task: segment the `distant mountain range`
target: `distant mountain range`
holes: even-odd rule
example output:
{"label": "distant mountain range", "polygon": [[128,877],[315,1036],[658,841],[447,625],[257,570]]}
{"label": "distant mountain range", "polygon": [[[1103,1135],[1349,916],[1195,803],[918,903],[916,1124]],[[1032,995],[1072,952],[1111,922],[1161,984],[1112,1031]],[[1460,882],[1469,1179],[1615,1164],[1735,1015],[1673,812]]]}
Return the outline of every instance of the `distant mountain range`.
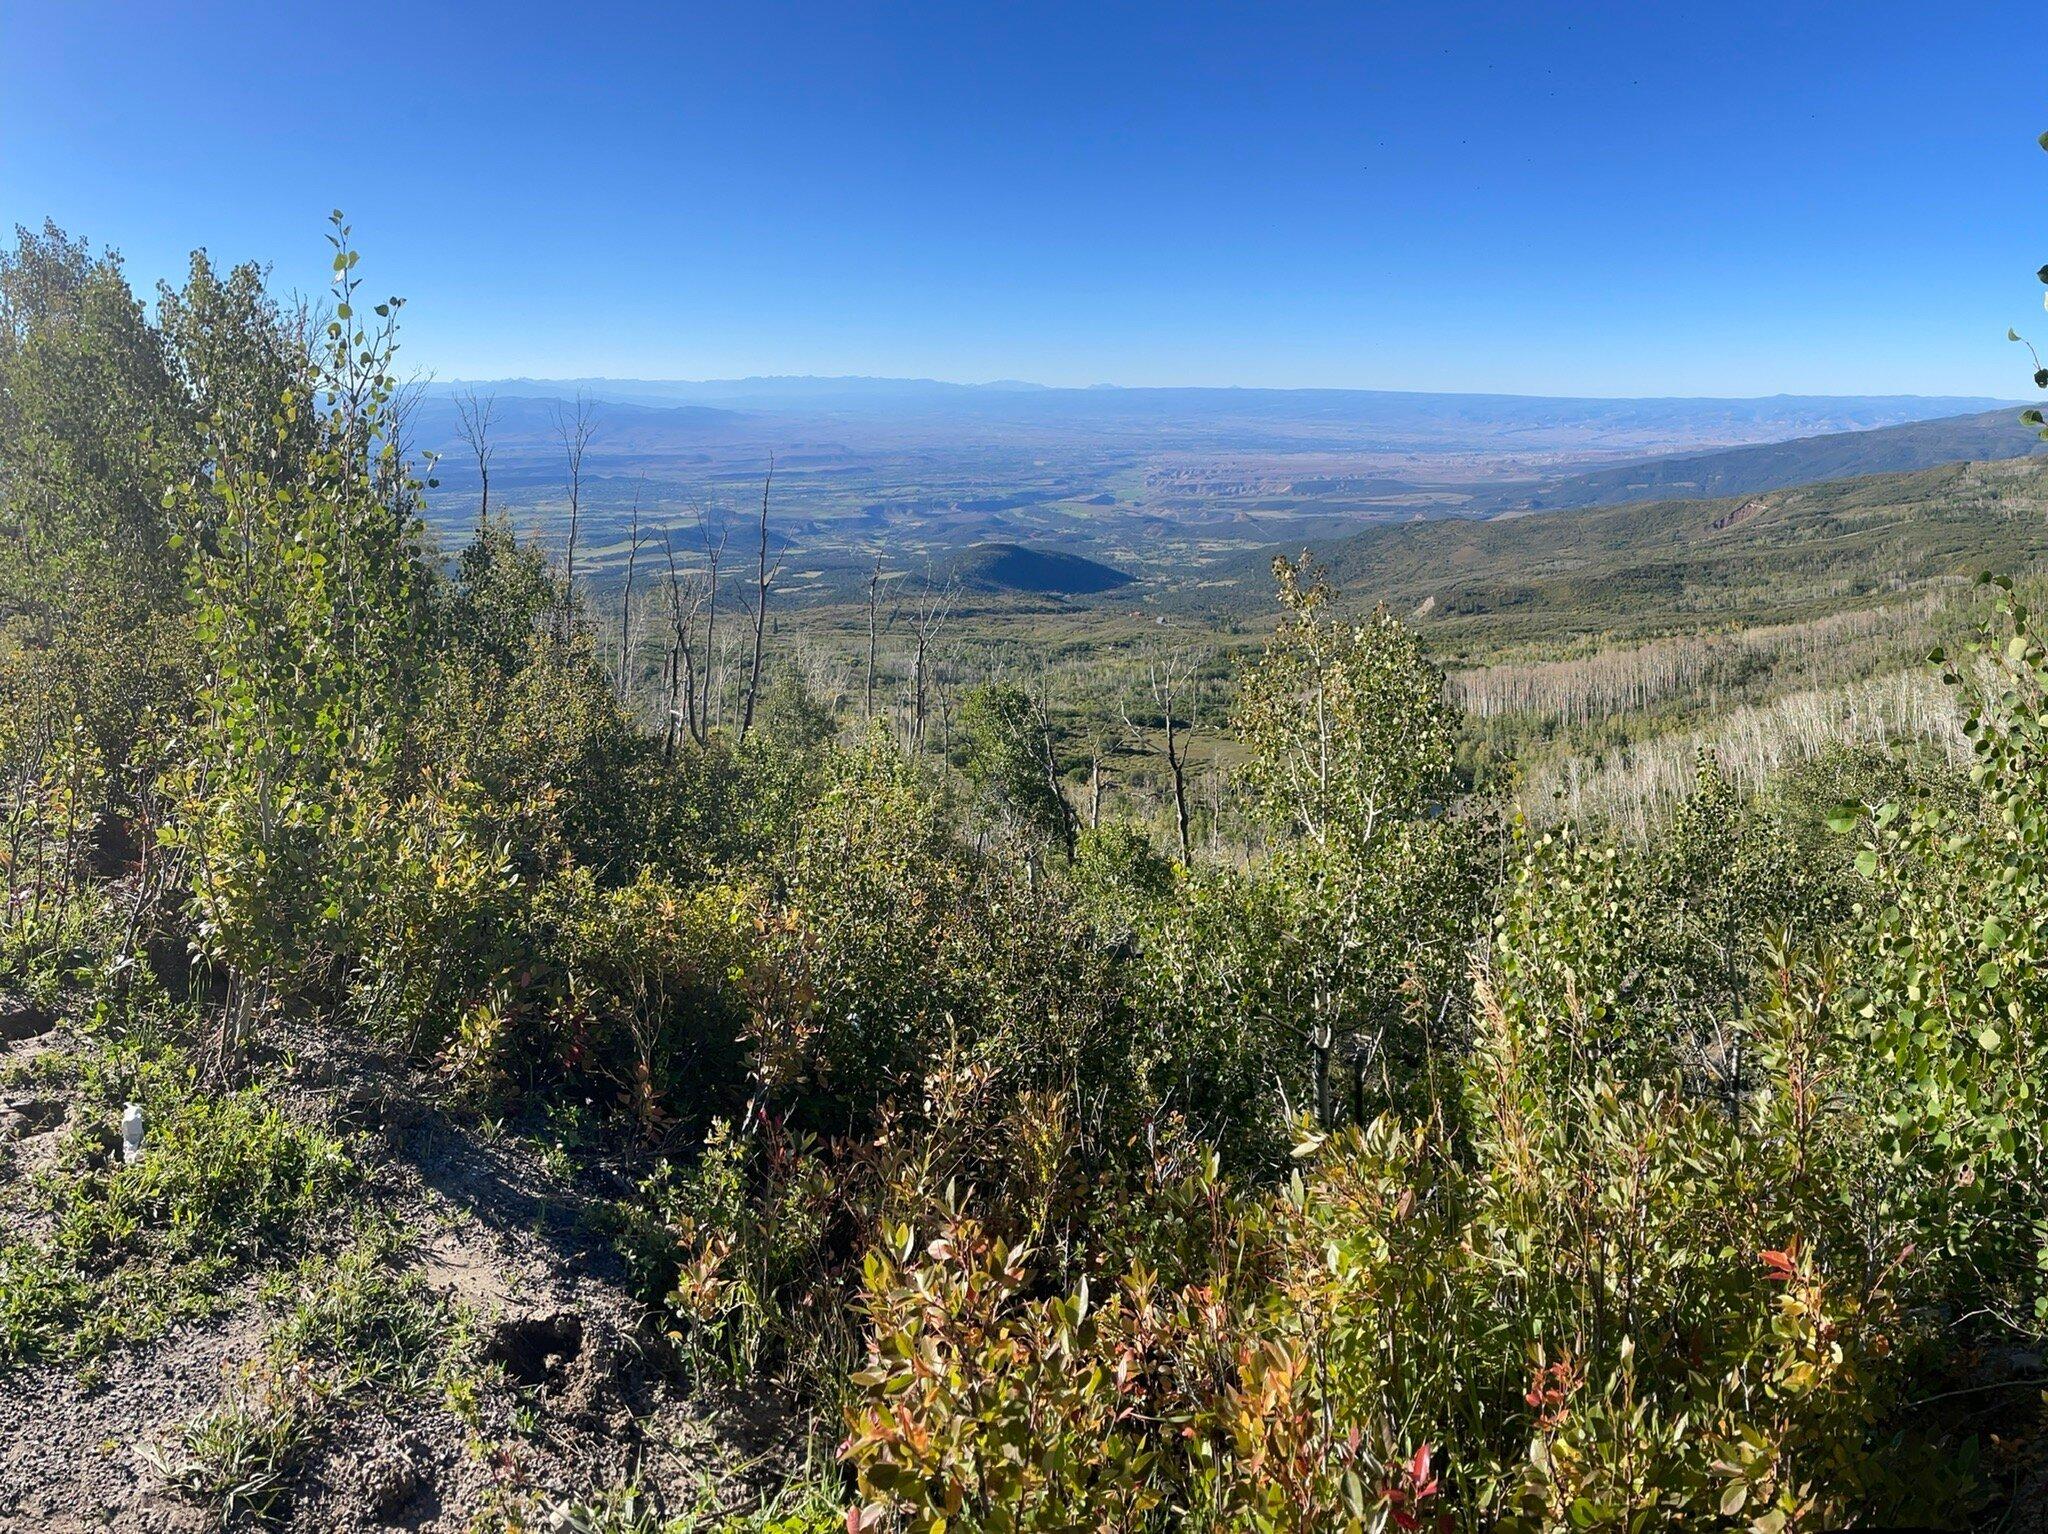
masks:
{"label": "distant mountain range", "polygon": [[747,435],[816,437],[818,425],[858,426],[858,440],[957,440],[970,431],[976,441],[1037,440],[1298,450],[1403,450],[1508,456],[1519,453],[1651,454],[1875,428],[1990,410],[2004,402],[1988,397],[1898,396],[1774,396],[1762,398],[1581,398],[1369,390],[1182,387],[1050,387],[1010,381],[985,384],[861,377],[761,377],[704,381],[624,379],[517,379],[432,385],[430,400],[467,387],[512,399],[587,399],[621,407],[712,407],[749,417]]}
{"label": "distant mountain range", "polygon": [[[749,418],[744,412],[698,404],[605,400],[600,408],[607,435],[622,430],[635,439],[678,432],[698,435],[707,430],[739,430]],[[554,442],[558,421],[574,407],[575,393],[520,393],[497,385],[477,387],[479,397],[490,395],[492,433],[501,443]],[[454,389],[432,387],[415,408],[414,426],[438,437],[454,437],[459,423]]]}
{"label": "distant mountain range", "polygon": [[2048,444],[2018,423],[2011,408],[1872,429],[1827,434],[1698,454],[1673,455],[1567,476],[1525,493],[1507,492],[1475,502],[1473,511],[1550,510],[1686,497],[1752,495],[1784,487],[1873,474],[1906,472],[1952,462],[2004,460],[2048,453]]}

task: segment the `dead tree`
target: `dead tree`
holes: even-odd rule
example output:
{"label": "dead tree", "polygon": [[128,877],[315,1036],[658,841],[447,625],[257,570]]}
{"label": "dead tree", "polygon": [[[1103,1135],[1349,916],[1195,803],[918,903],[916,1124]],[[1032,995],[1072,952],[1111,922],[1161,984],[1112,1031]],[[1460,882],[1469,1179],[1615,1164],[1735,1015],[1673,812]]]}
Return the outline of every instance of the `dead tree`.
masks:
{"label": "dead tree", "polygon": [[1213,857],[1219,844],[1220,829],[1223,823],[1222,789],[1224,774],[1219,747],[1212,743],[1206,776],[1210,787],[1209,850]]}
{"label": "dead tree", "polygon": [[718,653],[716,623],[720,583],[720,566],[730,535],[730,526],[721,515],[717,540],[713,541],[709,522],[700,507],[697,513],[700,535],[706,557],[704,659],[702,685],[695,690],[699,715],[695,733],[700,743],[707,739],[713,723],[714,692],[722,692],[722,674],[713,671]]}
{"label": "dead tree", "polygon": [[957,590],[956,584],[950,580],[943,588],[932,586],[928,575],[926,589],[911,612],[910,620],[915,637],[911,681],[913,718],[910,745],[914,753],[923,749],[931,679],[932,648],[950,613]]}
{"label": "dead tree", "polygon": [[1059,732],[1052,718],[1046,682],[1042,676],[1039,685],[1030,695],[1033,757],[1051,804],[1056,806],[1059,815],[1058,830],[1065,853],[1070,860],[1077,849],[1080,828],[1078,818],[1064,791],[1058,751]]}
{"label": "dead tree", "polygon": [[664,681],[667,703],[664,737],[664,761],[673,761],[679,721],[698,745],[704,744],[704,733],[698,717],[696,660],[694,656],[693,635],[697,611],[703,600],[703,588],[693,577],[686,585],[678,568],[669,531],[662,530],[668,569],[667,591],[671,633],[666,653]]}
{"label": "dead tree", "polygon": [[491,463],[495,452],[491,431],[496,402],[495,395],[478,396],[473,388],[466,388],[455,396],[460,435],[475,463],[480,483],[479,532],[488,525]]}
{"label": "dead tree", "polygon": [[1143,751],[1126,716],[1122,734],[1099,729],[1091,733],[1088,742],[1089,785],[1088,790],[1088,825],[1091,830],[1099,828],[1106,773],[1114,768],[1119,759]]}
{"label": "dead tree", "polygon": [[632,602],[638,550],[640,542],[640,495],[637,490],[631,516],[629,551],[621,599],[618,670],[616,681],[618,697],[622,705],[628,701],[631,656],[633,649],[631,630]]}
{"label": "dead tree", "polygon": [[769,526],[769,510],[774,464],[772,453],[764,481],[759,520],[759,552],[753,613],[754,627],[750,670],[738,728],[739,739],[743,741],[751,728],[759,692],[763,664],[766,614],[770,589],[782,566],[784,551],[778,552],[772,569],[769,562],[770,531]]}
{"label": "dead tree", "polygon": [[[1192,728],[1193,698],[1201,658],[1190,650],[1176,649],[1152,656],[1147,665],[1147,685],[1154,709],[1160,719],[1158,754],[1166,761],[1174,807],[1178,849],[1183,866],[1189,866],[1191,853],[1187,776],[1188,758],[1182,735]],[[1125,712],[1125,723],[1135,736],[1142,735]]]}
{"label": "dead tree", "polygon": [[581,480],[583,459],[593,431],[594,412],[588,400],[579,392],[573,410],[565,411],[558,400],[554,411],[556,433],[565,455],[569,508],[565,558],[563,604],[565,634],[573,618],[575,561],[580,525]]}
{"label": "dead tree", "polygon": [[420,487],[414,476],[415,468],[422,470],[421,476],[429,485],[437,483],[433,473],[439,455],[430,450],[416,455],[412,428],[432,375],[414,374],[393,389],[382,410],[378,433],[383,450],[376,453],[370,467],[375,491],[384,504],[404,516],[414,512]]}
{"label": "dead tree", "polygon": [[883,553],[878,548],[874,568],[867,586],[866,607],[867,629],[867,650],[865,676],[865,719],[871,723],[874,717],[877,661],[878,620],[878,593],[883,571]]}

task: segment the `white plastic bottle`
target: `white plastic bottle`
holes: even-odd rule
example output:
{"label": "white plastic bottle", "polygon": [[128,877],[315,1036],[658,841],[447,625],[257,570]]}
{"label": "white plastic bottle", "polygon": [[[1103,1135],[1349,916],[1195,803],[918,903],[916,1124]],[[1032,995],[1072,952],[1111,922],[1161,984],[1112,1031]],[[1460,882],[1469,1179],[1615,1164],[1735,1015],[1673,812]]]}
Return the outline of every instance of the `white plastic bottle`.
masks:
{"label": "white plastic bottle", "polygon": [[125,1107],[121,1122],[122,1156],[124,1163],[132,1164],[139,1159],[142,1151],[144,1129],[142,1108],[139,1104],[130,1102]]}

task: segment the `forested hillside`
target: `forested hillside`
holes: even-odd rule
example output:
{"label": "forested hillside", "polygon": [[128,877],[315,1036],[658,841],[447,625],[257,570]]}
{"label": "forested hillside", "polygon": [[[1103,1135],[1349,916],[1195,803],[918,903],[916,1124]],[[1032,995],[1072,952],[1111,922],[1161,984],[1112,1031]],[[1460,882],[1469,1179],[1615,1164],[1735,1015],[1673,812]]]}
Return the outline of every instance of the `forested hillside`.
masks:
{"label": "forested hillside", "polygon": [[[255,269],[208,262],[145,305],[114,259],[56,231],[22,234],[0,263],[0,767],[8,900],[0,913],[0,1521],[24,1529],[272,1527],[619,1531],[1298,1531],[2043,1526],[2048,1519],[2048,698],[2048,656],[2024,579],[1847,621],[1801,604],[1825,581],[1883,586],[2038,558],[2043,512],[2029,465],[1939,469],[1874,499],[1870,481],[1775,493],[1717,527],[1692,502],[1560,518],[1507,569],[1492,524],[1409,528],[1272,568],[1273,616],[1223,655],[1152,651],[1092,747],[1031,672],[991,665],[940,712],[927,661],[951,594],[907,597],[911,670],[825,694],[770,627],[771,537],[724,565],[736,658],[713,685],[700,576],[667,572],[649,629],[586,602],[570,550],[521,542],[497,506],[443,503],[435,465],[408,454],[395,299],[375,301],[338,214],[329,301],[281,308]],[[1848,736],[1791,764],[1738,765],[1704,735],[1682,799],[1651,827],[1518,810],[1513,761],[1474,762],[1487,720],[1520,709],[1565,732],[1683,695],[1705,666],[1796,669],[1827,645],[1912,646],[1958,630],[1916,673],[1960,719],[1951,751]],[[1569,584],[1612,631],[1663,629],[1692,591],[1790,626],[1703,658],[1646,645],[1579,671],[1442,671],[1413,610],[1542,604]],[[1136,754],[1151,787],[1124,795],[1103,765]],[[1187,710],[1205,702],[1204,803]],[[1394,608],[1346,605],[1344,585],[1398,593]]]}
{"label": "forested hillside", "polygon": [[[1649,501],[1481,520],[1446,519],[1376,527],[1321,546],[1334,578],[1371,594],[1449,642],[1548,639],[1665,630],[1689,624],[1777,622],[1881,603],[1899,593],[1982,571],[2028,568],[2048,550],[2048,468],[2022,457],[2012,461],[1952,464],[1907,474],[1837,480],[1749,497]],[[1232,572],[1246,603],[1263,570],[1242,559]],[[1192,609],[1216,594],[1197,593],[1184,600]]]}
{"label": "forested hillside", "polygon": [[1901,473],[1965,461],[2002,461],[2041,453],[2039,441],[2013,431],[2012,411],[2002,410],[1846,432],[1838,432],[1698,454],[1676,454],[1570,476],[1518,496],[1502,495],[1501,509],[1557,509],[1685,497],[1747,496],[1834,479]]}

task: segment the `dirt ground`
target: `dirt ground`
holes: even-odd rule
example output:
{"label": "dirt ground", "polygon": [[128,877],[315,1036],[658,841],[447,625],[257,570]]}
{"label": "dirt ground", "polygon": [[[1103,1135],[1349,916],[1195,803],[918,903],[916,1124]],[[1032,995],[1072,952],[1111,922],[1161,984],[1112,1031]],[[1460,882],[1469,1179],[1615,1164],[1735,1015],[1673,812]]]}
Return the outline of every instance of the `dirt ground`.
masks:
{"label": "dirt ground", "polygon": [[[596,1221],[590,1193],[565,1186],[516,1135],[482,1135],[439,1110],[427,1082],[393,1063],[324,1039],[297,1038],[281,1071],[289,1111],[343,1135],[366,1175],[357,1202],[413,1233],[411,1263],[471,1320],[487,1370],[468,1422],[436,1390],[323,1404],[320,1434],[298,1465],[283,1528],[310,1531],[467,1531],[504,1508],[533,1508],[628,1481],[661,1495],[669,1507],[743,1504],[776,1481],[791,1457],[790,1428],[774,1413],[694,1396],[677,1385]],[[262,1353],[269,1310],[253,1277],[226,1292],[216,1313],[180,1323],[150,1343],[116,1350],[90,1368],[38,1368],[0,1381],[0,1532],[156,1534],[218,1527],[219,1512],[166,1490],[143,1452],[219,1401],[235,1373]],[[0,1178],[19,1189],[32,1169],[51,1160],[71,1107],[45,1088],[0,1090]],[[54,1019],[8,1015],[0,1039],[11,1062],[67,1042]],[[11,1197],[0,1214],[20,1235],[26,1203]]]}

